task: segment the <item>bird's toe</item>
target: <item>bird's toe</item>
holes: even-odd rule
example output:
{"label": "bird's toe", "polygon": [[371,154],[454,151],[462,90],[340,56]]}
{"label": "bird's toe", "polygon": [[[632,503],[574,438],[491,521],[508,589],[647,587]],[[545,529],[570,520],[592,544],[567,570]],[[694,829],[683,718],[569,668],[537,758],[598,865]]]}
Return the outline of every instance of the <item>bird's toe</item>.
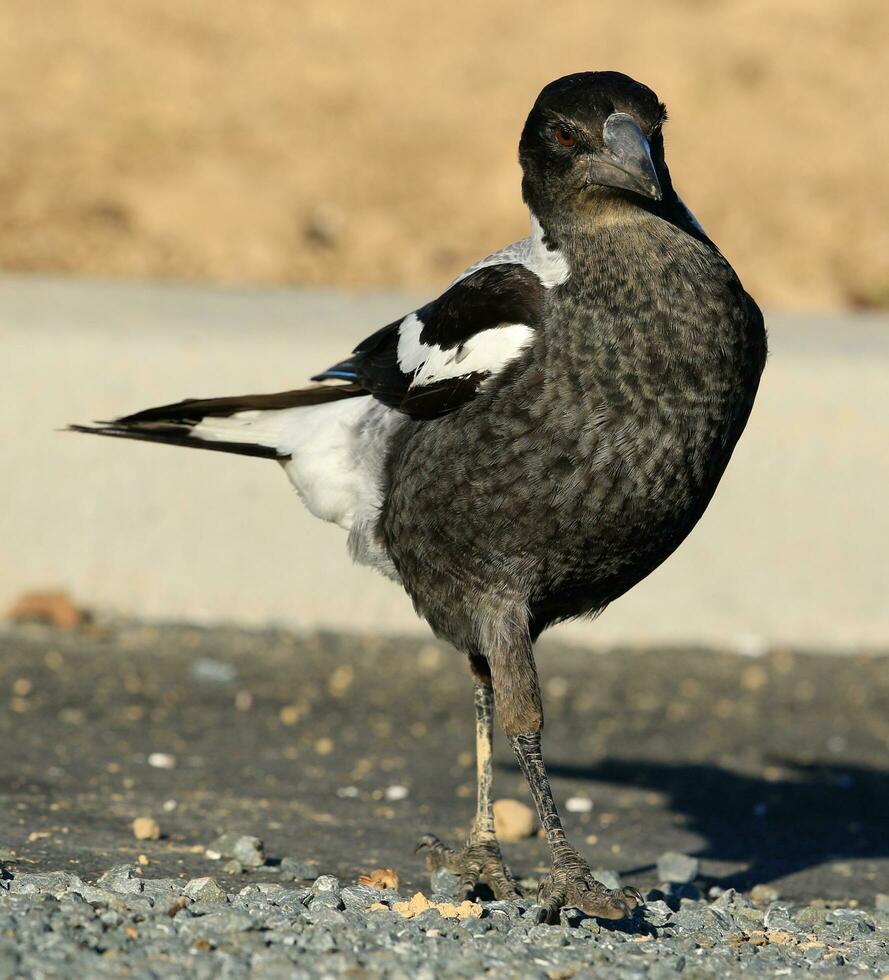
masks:
{"label": "bird's toe", "polygon": [[645,904],[641,893],[635,888],[610,889],[594,878],[586,862],[578,856],[557,866],[541,879],[538,889],[537,900],[540,907],[536,921],[552,924],[559,922],[559,912],[562,907],[572,906],[593,917],[609,920],[618,920],[631,917],[635,909]]}
{"label": "bird's toe", "polygon": [[460,877],[459,893],[461,898],[467,898],[474,893],[480,883],[487,884],[497,900],[516,900],[521,898],[521,893],[509,868],[503,859],[499,844],[495,837],[471,837],[462,849],[452,848],[445,844],[434,834],[428,833],[421,836],[414,852],[426,851],[427,868],[432,871],[444,868]]}

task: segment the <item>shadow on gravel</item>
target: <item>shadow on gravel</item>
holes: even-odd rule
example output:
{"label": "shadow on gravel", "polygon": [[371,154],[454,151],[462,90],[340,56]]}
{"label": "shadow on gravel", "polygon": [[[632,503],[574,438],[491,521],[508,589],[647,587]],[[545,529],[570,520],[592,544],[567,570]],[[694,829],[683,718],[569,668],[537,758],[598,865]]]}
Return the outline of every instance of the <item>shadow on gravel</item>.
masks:
{"label": "shadow on gravel", "polygon": [[[827,863],[889,856],[889,837],[885,834],[889,812],[889,773],[869,768],[845,765],[784,763],[777,767],[784,776],[773,781],[703,764],[670,764],[639,760],[615,760],[588,767],[551,763],[548,767],[552,776],[663,792],[668,808],[687,817],[687,828],[702,836],[708,843],[696,852],[699,857],[748,865],[746,871],[705,879],[710,884],[742,889]],[[622,874],[631,876],[651,870],[651,866],[622,869]]]}

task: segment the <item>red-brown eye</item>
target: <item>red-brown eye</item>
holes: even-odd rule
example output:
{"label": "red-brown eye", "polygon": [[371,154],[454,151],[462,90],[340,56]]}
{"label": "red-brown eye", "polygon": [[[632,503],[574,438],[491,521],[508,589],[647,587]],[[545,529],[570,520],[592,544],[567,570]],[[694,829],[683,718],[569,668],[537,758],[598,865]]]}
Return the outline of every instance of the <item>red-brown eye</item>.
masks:
{"label": "red-brown eye", "polygon": [[555,133],[556,138],[560,145],[567,147],[572,147],[576,145],[576,137],[566,126],[561,125],[556,128]]}

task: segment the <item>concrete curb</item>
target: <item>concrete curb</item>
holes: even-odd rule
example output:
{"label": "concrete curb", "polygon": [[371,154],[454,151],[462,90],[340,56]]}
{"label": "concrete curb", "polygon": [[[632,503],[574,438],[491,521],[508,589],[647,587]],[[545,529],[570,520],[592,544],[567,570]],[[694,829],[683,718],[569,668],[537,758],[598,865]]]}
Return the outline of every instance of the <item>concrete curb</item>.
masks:
{"label": "concrete curb", "polygon": [[[402,592],[372,572],[349,565],[343,532],[309,518],[276,468],[263,461],[83,438],[53,431],[66,423],[87,421],[185,397],[297,387],[313,370],[331,363],[372,330],[415,305],[417,297],[306,291],[257,291],[8,278],[0,280],[5,505],[0,513],[0,608],[26,589],[64,587],[85,605],[151,618],[393,632],[425,631]],[[770,316],[772,353],[754,415],[715,500],[693,535],[671,560],[595,622],[560,626],[562,637],[599,643],[711,643],[755,652],[767,643],[837,648],[889,646],[889,505],[889,316]]]}

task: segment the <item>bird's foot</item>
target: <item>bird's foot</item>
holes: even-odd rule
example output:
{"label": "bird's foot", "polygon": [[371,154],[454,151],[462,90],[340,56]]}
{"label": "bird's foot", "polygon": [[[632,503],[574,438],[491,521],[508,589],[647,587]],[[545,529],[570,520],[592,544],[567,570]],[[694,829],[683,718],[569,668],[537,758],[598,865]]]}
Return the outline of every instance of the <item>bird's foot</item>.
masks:
{"label": "bird's foot", "polygon": [[538,923],[558,924],[560,908],[567,906],[576,907],[588,915],[602,919],[617,920],[632,916],[634,910],[645,903],[640,892],[634,888],[610,889],[593,877],[589,865],[574,849],[569,853],[556,859],[550,872],[543,877],[538,885],[537,901],[540,906],[537,916]]}
{"label": "bird's foot", "polygon": [[460,897],[465,900],[480,883],[487,884],[497,900],[518,900],[521,895],[513,875],[503,859],[497,837],[472,833],[465,846],[459,850],[446,846],[436,835],[427,833],[421,836],[415,851],[426,850],[427,864],[430,871],[444,868],[460,876]]}

